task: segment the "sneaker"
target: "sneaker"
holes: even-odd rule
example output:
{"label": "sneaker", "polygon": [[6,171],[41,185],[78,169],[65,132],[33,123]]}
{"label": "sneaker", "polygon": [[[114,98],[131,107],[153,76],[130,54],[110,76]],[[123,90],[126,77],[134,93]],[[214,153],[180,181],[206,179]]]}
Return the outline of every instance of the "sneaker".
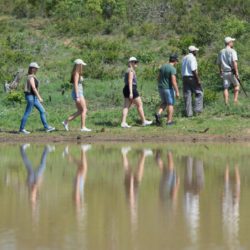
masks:
{"label": "sneaker", "polygon": [[155,114],[156,124],[159,125],[161,124],[161,115],[159,114]]}
{"label": "sneaker", "polygon": [[50,153],[54,151],[55,151],[55,146],[47,145],[46,144],[46,148],[48,151]]}
{"label": "sneaker", "polygon": [[55,130],[55,127],[53,127],[50,126],[44,130],[46,130],[46,132],[51,132]]}
{"label": "sneaker", "polygon": [[121,123],[121,127],[124,128],[131,128],[133,126],[131,126],[126,123]]}
{"label": "sneaker", "polygon": [[148,126],[152,124],[152,121],[145,120],[142,125],[143,126]]}
{"label": "sneaker", "polygon": [[81,147],[82,151],[86,152],[90,150],[92,147],[90,144],[85,144],[81,145]]}
{"label": "sneaker", "polygon": [[91,132],[93,130],[86,128],[88,127],[85,127],[80,130],[82,132]]}
{"label": "sneaker", "polygon": [[150,156],[154,155],[153,154],[153,151],[150,149],[145,149],[144,148],[143,153],[145,157]]}
{"label": "sneaker", "polygon": [[25,151],[29,146],[30,148],[30,144],[26,143],[27,144],[24,144],[20,147]]}
{"label": "sneaker", "polygon": [[66,124],[64,120],[62,123],[66,131],[69,131],[68,123],[67,122]]}
{"label": "sneaker", "polygon": [[24,129],[23,129],[19,131],[19,133],[26,134],[26,135],[32,133]]}
{"label": "sneaker", "polygon": [[68,145],[67,145],[64,150],[62,154],[62,157],[65,158],[69,153],[69,149]]}
{"label": "sneaker", "polygon": [[122,155],[123,154],[127,154],[131,149],[131,147],[122,147],[121,150]]}

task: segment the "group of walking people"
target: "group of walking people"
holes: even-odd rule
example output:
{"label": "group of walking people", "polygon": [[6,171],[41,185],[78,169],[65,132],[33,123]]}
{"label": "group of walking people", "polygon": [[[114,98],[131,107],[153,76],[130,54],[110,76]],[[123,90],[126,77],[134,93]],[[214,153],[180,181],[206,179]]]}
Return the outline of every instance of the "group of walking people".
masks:
{"label": "group of walking people", "polygon": [[[198,65],[196,57],[199,49],[192,45],[188,47],[189,53],[182,59],[182,70],[183,90],[185,109],[185,113],[188,118],[196,114],[200,114],[203,110],[203,99],[204,93],[198,71]],[[174,125],[173,117],[174,111],[175,99],[180,97],[177,81],[177,73],[176,66],[179,61],[176,53],[169,56],[169,62],[161,66],[158,77],[158,89],[161,100],[161,104],[155,116],[156,124],[160,124],[163,112],[167,110],[167,126]],[[219,67],[219,72],[223,80],[224,96],[225,104],[228,105],[229,101],[229,89],[232,84],[234,87],[234,102],[238,103],[238,95],[240,87],[238,66],[237,61],[238,61],[237,52],[233,49],[235,39],[230,37],[225,37],[225,48],[221,50],[218,56],[217,63]],[[128,128],[132,127],[127,122],[127,115],[132,105],[135,105],[141,120],[142,126],[150,126],[154,121],[147,120],[144,113],[142,100],[138,92],[137,85],[136,69],[138,66],[138,61],[136,57],[130,57],[128,61],[128,68],[125,74],[124,79],[125,86],[123,88],[124,102],[121,125],[122,128]],[[24,89],[25,97],[27,104],[26,109],[22,118],[19,132],[25,134],[31,134],[25,128],[27,120],[34,106],[38,109],[45,131],[50,132],[56,129],[47,123],[44,107],[42,105],[43,100],[39,92],[39,82],[36,76],[39,66],[35,61],[29,65],[27,81]],[[89,132],[92,130],[86,127],[86,121],[87,105],[84,97],[83,84],[83,74],[84,68],[87,64],[82,59],[75,59],[70,81],[72,84],[72,98],[75,102],[77,111],[64,120],[62,124],[65,130],[69,132],[69,123],[80,115],[81,119],[81,132]],[[192,105],[194,95],[194,107]]]}

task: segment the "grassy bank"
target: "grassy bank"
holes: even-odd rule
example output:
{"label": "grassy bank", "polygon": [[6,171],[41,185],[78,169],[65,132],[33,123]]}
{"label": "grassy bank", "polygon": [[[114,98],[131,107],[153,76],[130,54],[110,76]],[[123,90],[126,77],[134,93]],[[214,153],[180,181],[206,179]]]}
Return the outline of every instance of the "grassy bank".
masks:
{"label": "grassy bank", "polygon": [[[193,40],[186,37],[182,37],[167,30],[157,35],[152,33],[157,31],[154,26],[144,22],[141,26],[135,26],[131,34],[126,33],[130,30],[124,26],[107,34],[94,29],[82,34],[75,34],[57,29],[59,22],[54,24],[52,19],[41,18],[29,19],[17,19],[11,16],[1,16],[0,54],[2,59],[0,63],[0,77],[2,84],[0,91],[0,127],[2,137],[13,136],[7,132],[18,131],[21,118],[25,108],[25,103],[22,91],[25,77],[18,89],[9,94],[3,93],[3,86],[4,80],[11,80],[13,74],[20,68],[25,70],[30,61],[36,61],[42,66],[37,76],[41,81],[41,93],[43,97],[49,123],[59,129],[52,135],[57,136],[68,135],[62,131],[61,121],[75,110],[74,104],[71,98],[71,86],[68,82],[73,60],[79,57],[84,59],[89,64],[86,68],[85,94],[88,104],[88,113],[87,126],[94,130],[93,135],[101,134],[105,137],[114,136],[124,138],[133,138],[137,136],[173,136],[177,135],[186,136],[199,134],[208,128],[207,135],[220,135],[247,136],[249,132],[250,101],[241,92],[240,97],[240,102],[238,106],[231,105],[227,108],[223,103],[221,81],[217,73],[218,69],[215,64],[216,54],[223,45],[223,32],[209,46],[202,46],[198,57],[200,72],[204,83],[205,95],[205,109],[202,115],[189,119],[185,118],[183,114],[183,98],[177,101],[175,116],[176,125],[170,128],[166,127],[164,121],[161,127],[154,126],[147,128],[141,128],[135,108],[131,111],[127,122],[134,127],[130,130],[123,130],[119,128],[123,101],[122,91],[123,85],[122,75],[126,67],[127,58],[131,55],[137,56],[141,62],[138,70],[139,88],[144,104],[147,119],[154,119],[154,114],[160,103],[156,85],[157,68],[165,61],[169,54],[174,51],[181,54],[183,49]],[[245,22],[233,19],[230,34],[238,34],[240,28],[246,32],[239,35],[239,40],[236,44],[240,59],[240,70],[245,87],[249,90],[250,84],[249,79],[249,49],[249,26]],[[30,117],[26,128],[41,135],[39,131],[42,127],[36,110]],[[70,124],[71,131],[68,136],[76,137],[79,133],[79,119]],[[180,65],[178,65],[178,81],[181,89]],[[238,27],[236,32],[234,27]]]}

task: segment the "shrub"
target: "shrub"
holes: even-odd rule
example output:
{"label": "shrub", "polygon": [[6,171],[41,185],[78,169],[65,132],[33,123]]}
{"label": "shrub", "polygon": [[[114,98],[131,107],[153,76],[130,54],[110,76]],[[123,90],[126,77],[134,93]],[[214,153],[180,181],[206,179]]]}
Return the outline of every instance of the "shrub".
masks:
{"label": "shrub", "polygon": [[8,103],[13,103],[11,104],[17,103],[21,104],[24,100],[24,96],[22,92],[19,92],[13,91],[7,94],[7,98],[6,98]]}
{"label": "shrub", "polygon": [[238,37],[242,35],[246,31],[247,27],[247,23],[245,21],[241,20],[234,16],[228,16],[223,20],[222,27],[222,33],[226,36]]}

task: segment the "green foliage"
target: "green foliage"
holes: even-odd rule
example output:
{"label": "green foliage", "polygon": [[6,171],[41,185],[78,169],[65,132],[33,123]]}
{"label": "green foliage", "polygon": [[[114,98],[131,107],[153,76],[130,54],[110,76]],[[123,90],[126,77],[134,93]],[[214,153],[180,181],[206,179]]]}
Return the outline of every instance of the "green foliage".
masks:
{"label": "green foliage", "polygon": [[61,0],[63,1],[58,1],[58,3],[56,6],[54,13],[55,16],[60,19],[71,19],[79,18],[79,16],[83,15],[84,6],[82,1],[80,0]]}
{"label": "green foliage", "polygon": [[215,103],[219,99],[218,92],[208,89],[205,89],[204,94],[204,105],[210,105]]}
{"label": "green foliage", "polygon": [[233,37],[239,37],[245,33],[247,28],[247,23],[243,20],[238,19],[236,16],[227,16],[222,24],[222,33],[226,35],[224,36],[228,36],[228,34]]}
{"label": "green foliage", "polygon": [[12,104],[18,103],[20,104],[24,102],[24,97],[23,92],[15,91],[11,91],[13,92],[8,93],[6,99],[7,103]]}

